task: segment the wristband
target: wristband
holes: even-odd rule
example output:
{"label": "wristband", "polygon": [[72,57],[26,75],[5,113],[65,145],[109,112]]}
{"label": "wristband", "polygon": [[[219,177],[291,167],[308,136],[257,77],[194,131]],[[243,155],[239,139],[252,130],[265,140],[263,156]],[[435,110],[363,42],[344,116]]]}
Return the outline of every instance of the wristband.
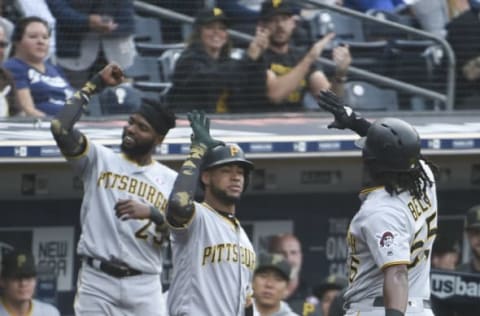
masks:
{"label": "wristband", "polygon": [[385,316],[404,316],[404,313],[398,310],[394,309],[386,309],[385,312]]}
{"label": "wristband", "polygon": [[151,206],[150,209],[150,218],[155,224],[160,225],[164,223],[165,221],[163,214],[158,210],[155,207]]}
{"label": "wristband", "polygon": [[335,77],[334,79],[336,83],[345,83],[347,81],[347,77],[346,76],[343,76],[339,77]]}
{"label": "wristband", "polygon": [[101,74],[96,73],[82,88],[81,91],[88,95],[91,95],[97,93],[101,91],[106,87],[105,83],[100,75]]}

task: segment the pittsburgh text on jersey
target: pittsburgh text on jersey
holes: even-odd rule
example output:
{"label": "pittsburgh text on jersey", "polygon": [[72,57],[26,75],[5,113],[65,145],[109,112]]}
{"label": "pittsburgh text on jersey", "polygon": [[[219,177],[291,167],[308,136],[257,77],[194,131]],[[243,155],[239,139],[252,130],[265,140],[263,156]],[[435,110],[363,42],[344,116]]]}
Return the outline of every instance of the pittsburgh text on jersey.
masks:
{"label": "pittsburgh text on jersey", "polygon": [[[238,262],[239,258],[238,244],[224,243],[210,246],[204,248],[203,253],[202,266],[209,264],[214,264],[226,262]],[[241,264],[245,266],[249,269],[253,271],[255,267],[255,253],[250,250],[250,249],[240,246],[240,252]]]}
{"label": "pittsburgh text on jersey", "polygon": [[165,210],[168,201],[160,190],[159,192],[155,186],[127,175],[118,174],[108,171],[100,174],[97,180],[97,186],[109,189],[124,191],[142,198],[158,209]]}

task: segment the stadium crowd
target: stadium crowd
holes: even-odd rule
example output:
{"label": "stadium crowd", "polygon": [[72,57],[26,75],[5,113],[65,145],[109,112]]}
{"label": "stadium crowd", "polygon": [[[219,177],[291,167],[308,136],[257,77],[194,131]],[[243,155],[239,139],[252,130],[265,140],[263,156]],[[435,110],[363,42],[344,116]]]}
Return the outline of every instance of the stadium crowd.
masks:
{"label": "stadium crowd", "polygon": [[[133,0],[46,0],[37,0],[33,10],[27,1],[2,2],[3,15],[0,25],[0,58],[3,62],[0,70],[0,116],[5,118],[28,117],[40,118],[63,117],[65,103],[82,85],[112,62],[124,70],[123,88],[107,87],[100,92],[100,102],[109,102],[108,106],[98,104],[102,109],[96,115],[143,113],[148,122],[143,97],[166,103],[175,114],[203,110],[208,113],[244,113],[321,111],[316,100],[321,91],[329,90],[352,101],[355,110],[355,89],[349,89],[350,84],[362,84],[361,78],[349,71],[353,67],[365,66],[373,72],[394,79],[409,81],[416,86],[440,92],[446,87],[439,83],[445,74],[446,61],[437,51],[442,49],[432,43],[393,31],[374,30],[366,24],[360,39],[355,37],[355,28],[344,34],[335,20],[336,16],[313,7],[281,0],[247,1],[201,1],[151,0],[146,2],[192,16],[193,24],[182,24],[136,13]],[[370,1],[324,0],[326,4],[339,6],[420,29],[447,40],[456,54],[457,92],[455,109],[476,109],[480,100],[478,85],[480,78],[480,49],[476,30],[480,23],[480,0],[415,0]],[[303,261],[301,241],[291,232],[271,237],[266,256],[259,256],[253,275],[254,304],[260,315],[337,315],[347,281],[343,275],[324,275],[325,279],[321,284],[312,284],[301,274]],[[480,210],[477,205],[466,213],[465,231],[472,255],[468,264],[461,264],[458,241],[442,237],[432,252],[432,266],[436,269],[480,273]],[[30,254],[14,254],[28,258],[28,269],[21,270],[11,257],[6,257],[0,283],[4,291],[2,303],[7,309],[9,290],[17,281],[28,279],[31,287],[35,284],[37,273]],[[395,92],[398,110],[428,110],[442,108],[435,101]],[[423,61],[412,61],[413,68],[396,64],[401,40],[414,50],[421,48],[419,55]],[[467,315],[467,311],[460,311],[432,300],[434,310],[446,316]],[[229,33],[229,28],[246,32],[251,36],[248,41],[239,40]],[[161,41],[156,42],[142,37],[151,33],[161,34]],[[143,29],[141,21],[155,21],[155,29]],[[136,96],[130,98],[120,97],[117,89]],[[384,85],[372,89],[388,89]],[[372,51],[380,46],[381,53]],[[154,58],[154,68],[148,61]],[[372,50],[365,55],[366,47]]]}
{"label": "stadium crowd", "polygon": [[[393,106],[388,109],[411,110],[443,109],[438,102],[415,94],[392,90],[389,86],[348,73],[351,65],[389,78],[406,82],[418,87],[440,92],[445,91],[446,57],[437,43],[366,22],[362,23],[337,13],[285,1],[184,1],[152,0],[146,2],[195,17],[193,24],[184,24],[135,12],[133,1],[84,1],[46,0],[30,4],[26,1],[4,1],[1,32],[4,64],[2,70],[3,82],[2,117],[24,116],[41,117],[54,115],[74,90],[109,62],[114,61],[125,69],[128,78],[123,88],[126,94],[134,94],[140,98],[146,96],[169,102],[176,112],[186,112],[197,106],[211,113],[289,112],[318,110],[313,98],[323,89],[331,89],[361,110],[376,110],[371,98],[363,101],[358,88],[377,93],[393,93]],[[480,3],[474,0],[449,0],[342,1],[324,0],[326,4],[339,6],[429,32],[447,40],[455,51],[457,70],[455,109],[476,109],[479,74],[477,67],[478,47],[472,46],[476,41],[475,27]],[[121,98],[108,98],[108,104],[91,115],[105,115],[131,112],[138,104],[126,106]],[[246,42],[233,37],[227,29],[245,31],[252,39]],[[318,61],[319,56],[333,61],[333,66]]]}

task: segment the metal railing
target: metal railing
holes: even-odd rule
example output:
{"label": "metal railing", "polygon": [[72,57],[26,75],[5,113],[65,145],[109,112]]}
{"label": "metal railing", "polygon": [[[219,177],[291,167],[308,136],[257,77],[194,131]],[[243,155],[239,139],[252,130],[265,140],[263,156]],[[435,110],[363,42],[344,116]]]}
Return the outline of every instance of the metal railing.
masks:
{"label": "metal railing", "polygon": [[[441,46],[447,59],[447,67],[446,90],[445,94],[441,94],[437,92],[383,76],[378,75],[350,66],[349,73],[360,76],[377,83],[390,86],[397,89],[427,97],[444,102],[446,110],[453,110],[455,91],[455,67],[456,65],[454,52],[446,40],[430,33],[387,20],[381,20],[372,16],[339,6],[334,6],[322,3],[317,0],[291,0],[292,3],[302,6],[309,4],[318,8],[323,8],[360,19],[378,24],[379,26],[384,25],[404,32],[412,35],[431,40]],[[322,58],[321,62],[331,66],[334,64],[329,60]]]}
{"label": "metal railing", "polygon": [[[316,0],[292,0],[292,2],[301,5],[309,4],[313,6],[330,10],[343,14],[352,16],[363,20],[372,22],[398,29],[433,41],[439,44],[443,49],[447,58],[447,74],[446,93],[442,94],[435,91],[416,86],[411,84],[367,71],[356,67],[350,66],[348,70],[349,74],[364,78],[372,82],[439,101],[445,104],[445,109],[449,111],[453,110],[454,101],[455,79],[455,59],[454,54],[449,44],[443,39],[432,34],[400,24],[384,20],[380,20],[371,16],[351,10],[346,8],[324,4]],[[192,24],[194,20],[192,17],[140,1],[134,1],[135,9],[140,12],[147,13],[165,19],[185,23]],[[233,30],[229,30],[229,34],[235,39],[245,41],[251,41],[254,36]],[[335,67],[334,61],[321,57],[319,59],[320,63],[330,67]]]}

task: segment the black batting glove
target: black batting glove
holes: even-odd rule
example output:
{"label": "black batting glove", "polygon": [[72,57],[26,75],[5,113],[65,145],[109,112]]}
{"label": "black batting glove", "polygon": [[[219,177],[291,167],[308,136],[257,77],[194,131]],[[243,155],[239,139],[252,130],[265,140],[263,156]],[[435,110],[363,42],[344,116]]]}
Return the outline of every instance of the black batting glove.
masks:
{"label": "black batting glove", "polygon": [[358,116],[352,109],[352,108],[342,102],[333,92],[329,91],[322,91],[316,98],[319,106],[326,111],[332,113],[335,119],[333,122],[328,125],[328,128],[332,128],[343,129],[347,128],[352,129]]}
{"label": "black batting glove", "polygon": [[215,147],[219,145],[223,144],[223,142],[213,139],[210,134],[210,121],[205,115],[204,111],[198,111],[194,110],[187,114],[188,120],[190,121],[190,125],[193,131],[191,138],[192,142],[192,146],[199,145],[204,145],[207,149]]}
{"label": "black batting glove", "polygon": [[348,128],[355,132],[361,136],[366,136],[371,123],[364,119],[359,114],[355,112],[347,105],[342,102],[333,92],[329,91],[322,91],[317,97],[317,101],[320,107],[326,111],[332,113],[335,118],[333,122],[328,125],[328,128],[332,128],[343,129]]}

